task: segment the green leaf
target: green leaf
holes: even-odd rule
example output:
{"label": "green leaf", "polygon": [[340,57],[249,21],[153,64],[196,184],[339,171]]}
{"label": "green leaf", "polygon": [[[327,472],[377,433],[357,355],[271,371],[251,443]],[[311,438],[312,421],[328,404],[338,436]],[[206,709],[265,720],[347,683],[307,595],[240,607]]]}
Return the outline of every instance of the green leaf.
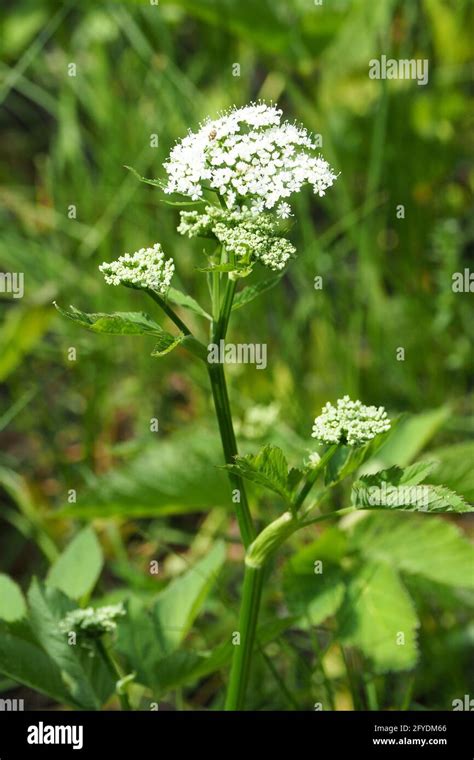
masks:
{"label": "green leaf", "polygon": [[217,542],[205,557],[198,562],[188,571],[181,576],[173,580],[159,595],[153,607],[153,616],[157,631],[158,642],[163,652],[168,653],[176,649],[183,640],[191,627],[199,611],[225,560],[225,547],[223,542]]}
{"label": "green leaf", "polygon": [[411,668],[417,663],[416,632],[418,621],[411,599],[393,568],[383,564],[366,564],[350,577],[343,603],[337,615],[340,638],[343,644],[348,644],[358,647],[372,663],[376,672],[396,671]]}
{"label": "green leaf", "polygon": [[132,173],[138,180],[142,182],[153,186],[158,187],[164,191],[165,184],[162,180],[148,179],[138,173],[134,168],[127,165],[123,166]]}
{"label": "green leaf", "polygon": [[170,287],[167,292],[167,298],[172,302],[178,305],[189,309],[195,313],[211,321],[212,321],[212,317],[204,310],[194,298],[174,288]]}
{"label": "green leaf", "polygon": [[106,473],[89,484],[87,488],[81,489],[77,502],[51,514],[52,518],[72,517],[82,519],[104,518],[117,515],[127,519],[189,513],[198,511],[207,512],[213,507],[223,507],[230,504],[228,483],[224,472],[215,465],[222,459],[219,436],[205,427],[188,426],[182,430],[161,440],[151,442],[130,461]]}
{"label": "green leaf", "polygon": [[341,569],[323,561],[322,573],[315,573],[313,566],[307,573],[295,572],[290,561],[285,570],[283,585],[286,603],[291,614],[298,618],[297,626],[304,629],[319,625],[325,620],[336,613],[343,599],[345,588],[344,577]]}
{"label": "green leaf", "polygon": [[379,435],[374,439],[361,446],[351,446],[339,444],[334,454],[330,459],[327,466],[325,476],[325,485],[337,483],[350,475],[363,465],[366,461],[373,457],[375,452],[382,446],[390,433],[390,430],[386,433]]}
{"label": "green leaf", "polygon": [[449,418],[451,411],[450,406],[444,406],[436,409],[427,411],[417,415],[403,417],[397,426],[387,438],[385,444],[377,451],[376,460],[380,467],[388,467],[392,465],[405,466],[411,462],[434,436]]}
{"label": "green leaf", "polygon": [[0,619],[10,622],[21,619],[26,614],[26,604],[20,588],[8,575],[0,574]]}
{"label": "green leaf", "polygon": [[42,340],[49,327],[51,319],[51,309],[42,305],[34,305],[30,303],[27,307],[17,305],[15,309],[4,310],[0,327],[0,382],[4,382],[36,347]]}
{"label": "green leaf", "polygon": [[243,477],[280,495],[286,499],[290,499],[290,491],[288,488],[288,465],[285,456],[280,448],[267,443],[256,456],[250,455],[235,457],[235,465],[225,465],[226,469],[239,473]]}
{"label": "green leaf", "polygon": [[47,583],[59,589],[72,599],[78,600],[92,591],[100,575],[103,564],[103,557],[102,550],[95,533],[91,527],[87,527],[78,533],[50,569],[47,576]]}
{"label": "green leaf", "polygon": [[253,300],[266,291],[274,287],[282,278],[283,274],[282,273],[270,278],[259,282],[254,285],[248,286],[236,294],[232,307],[232,311],[236,310],[240,308]]}
{"label": "green leaf", "polygon": [[474,546],[453,523],[441,518],[416,516],[391,513],[382,515],[378,513],[369,515],[354,526],[350,539],[350,547],[371,560],[390,564],[402,571],[422,576],[437,583],[464,588],[474,588]]}
{"label": "green leaf", "polygon": [[[188,686],[199,679],[203,678],[227,666],[232,658],[234,647],[230,639],[208,651],[200,652],[178,649],[166,655],[157,646],[155,629],[150,615],[139,600],[132,596],[129,603],[128,625],[120,627],[117,646],[123,657],[127,659],[129,665],[137,674],[138,682],[151,688],[155,697],[184,685]],[[295,623],[294,618],[288,617],[260,625],[257,634],[257,647],[264,646],[277,638],[285,630]]]}
{"label": "green leaf", "polygon": [[34,579],[28,592],[31,624],[40,645],[61,671],[63,679],[73,700],[84,709],[95,710],[100,708],[114,689],[113,681],[106,671],[105,666],[98,657],[92,658],[80,646],[73,646],[68,643],[67,636],[59,630],[59,623],[68,611],[75,608],[74,604],[57,589],[43,585]]}
{"label": "green leaf", "polygon": [[98,313],[84,313],[72,306],[69,311],[63,309],[56,304],[54,304],[57,310],[64,316],[85,328],[97,333],[132,335],[152,335],[161,337],[164,336],[173,339],[173,337],[167,333],[152,319],[146,313],[140,312],[118,312],[110,314]]}
{"label": "green leaf", "polygon": [[80,707],[79,703],[74,700],[68,691],[62,676],[61,670],[58,666],[35,641],[32,633],[28,627],[24,625],[0,623],[0,673],[18,683],[48,696],[61,704],[65,703],[76,707]]}
{"label": "green leaf", "polygon": [[430,477],[430,482],[439,485],[444,485],[453,490],[470,502],[474,502],[474,442],[469,441],[444,447],[430,452],[430,456],[436,460],[436,465]]}
{"label": "green leaf", "polygon": [[[139,181],[161,189],[161,190],[165,191],[166,183],[161,180],[151,179],[145,177],[139,174],[134,168],[127,165],[123,166],[131,172]],[[163,198],[158,201],[171,206],[195,206],[207,202],[203,199],[196,201],[171,201]]]}
{"label": "green leaf", "polygon": [[177,337],[170,335],[172,334],[164,333],[160,336],[159,341],[155,345],[151,354],[152,357],[160,357],[165,355],[172,351],[184,341],[185,337],[182,333]]}
{"label": "green leaf", "polygon": [[417,463],[404,470],[395,466],[370,475],[365,475],[353,484],[351,499],[353,505],[360,509],[397,509],[414,511],[437,512],[466,512],[473,511],[473,507],[468,506],[461,497],[443,486],[436,486],[420,482],[426,477],[433,467],[433,463]]}

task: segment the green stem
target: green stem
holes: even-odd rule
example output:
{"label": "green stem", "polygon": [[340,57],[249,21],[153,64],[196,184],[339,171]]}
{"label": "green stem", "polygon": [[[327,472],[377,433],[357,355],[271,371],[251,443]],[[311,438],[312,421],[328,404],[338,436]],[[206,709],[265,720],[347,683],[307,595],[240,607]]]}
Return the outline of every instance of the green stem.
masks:
{"label": "green stem", "polygon": [[245,696],[249,678],[253,650],[263,583],[264,568],[256,568],[246,565],[242,593],[239,622],[240,643],[235,646],[225,705],[225,710],[243,710],[245,702]]}
{"label": "green stem", "polygon": [[145,289],[145,291],[160,307],[185,336],[181,344],[192,353],[203,361],[207,361],[207,354],[206,347],[197,339],[194,336],[187,326],[165,300],[157,293],[150,289]]}
{"label": "green stem", "polygon": [[160,307],[174,323],[184,335],[191,335],[191,331],[176,313],[169,305],[164,298],[163,298],[156,292],[148,288],[144,290]]}
{"label": "green stem", "polygon": [[234,297],[235,294],[236,282],[229,277],[226,284],[222,306],[215,328],[213,336],[213,342],[218,344],[221,339],[225,338],[227,331],[229,321]]}
{"label": "green stem", "polygon": [[225,706],[225,710],[242,710],[244,706],[245,695],[249,677],[251,660],[254,647],[260,601],[264,574],[266,565],[273,554],[286,539],[299,529],[313,523],[344,515],[354,511],[354,506],[319,516],[309,521],[299,519],[291,512],[286,512],[261,531],[261,532],[247,549],[245,564],[245,571],[239,620],[240,645],[236,646],[233,657],[232,665]]}
{"label": "green stem", "polygon": [[[218,422],[225,460],[227,464],[234,464],[238,452],[223,365],[219,363],[213,364],[208,363],[208,371],[216,414]],[[226,335],[235,291],[235,284],[228,278],[222,304],[220,302],[220,273],[213,273],[213,299],[212,310],[214,317],[211,330],[213,344],[218,344],[220,340],[224,340]],[[236,501],[236,514],[243,543],[246,549],[254,538],[256,534],[250,512],[244,483],[241,477],[233,473],[229,473],[229,479],[232,490],[238,490],[238,501]]]}
{"label": "green stem", "polygon": [[294,512],[297,512],[303,503],[316,481],[320,474],[326,466],[329,461],[335,453],[337,449],[337,443],[328,448],[321,458],[320,460],[307,477],[296,498],[293,507]]}
{"label": "green stem", "polygon": [[[117,684],[123,677],[123,676],[118,665],[107,648],[103,641],[99,638],[96,642],[97,648],[111,676]],[[131,707],[129,701],[128,696],[125,692],[123,693],[116,689],[116,692],[119,698],[121,709],[130,711]]]}
{"label": "green stem", "polygon": [[[234,464],[238,452],[233,425],[223,366],[219,364],[209,364],[208,369],[214,403],[224,453],[224,457],[227,464]],[[255,530],[251,516],[243,480],[239,475],[229,472],[229,479],[232,490],[237,490],[239,501],[235,501],[236,514],[243,543],[246,549],[255,537]]]}
{"label": "green stem", "polygon": [[[239,620],[240,643],[234,651],[229,684],[226,700],[226,710],[243,709],[250,670],[261,596],[263,571],[246,567],[245,571]],[[223,364],[208,364],[208,370],[226,464],[233,464],[238,453]],[[219,341],[224,340],[227,333],[235,290],[235,282],[228,277],[222,303],[220,296],[220,274],[213,273],[213,304],[212,343],[219,345]],[[254,540],[256,533],[250,512],[244,483],[241,477],[234,473],[229,473],[231,488],[238,491],[239,500],[235,502],[237,518],[242,541],[246,549]]]}
{"label": "green stem", "polygon": [[373,676],[370,674],[364,678],[364,679],[368,709],[371,711],[378,711],[379,709],[377,691],[374,680]]}

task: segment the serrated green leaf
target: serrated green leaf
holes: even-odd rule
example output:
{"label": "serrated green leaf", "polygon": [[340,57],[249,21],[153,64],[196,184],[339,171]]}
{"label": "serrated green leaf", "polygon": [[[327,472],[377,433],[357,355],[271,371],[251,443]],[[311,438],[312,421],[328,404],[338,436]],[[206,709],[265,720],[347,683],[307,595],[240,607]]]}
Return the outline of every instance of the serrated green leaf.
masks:
{"label": "serrated green leaf", "polygon": [[287,489],[290,494],[295,494],[296,490],[300,485],[306,473],[298,468],[290,468],[287,479]]}
{"label": "serrated green leaf", "polygon": [[61,590],[71,599],[78,600],[92,591],[100,575],[103,564],[103,557],[102,550],[95,533],[91,527],[87,527],[78,533],[50,569],[47,576],[47,583]]}
{"label": "serrated green leaf", "polygon": [[8,576],[4,574],[0,574],[0,619],[11,622],[21,619],[26,614],[26,604],[20,587]]}
{"label": "serrated green leaf", "polygon": [[322,572],[314,573],[314,566],[310,567],[308,572],[295,572],[290,560],[285,569],[283,584],[285,599],[290,613],[297,618],[297,626],[304,629],[319,625],[325,620],[336,613],[344,597],[345,586],[344,577],[341,569],[326,562],[322,561]]}
{"label": "serrated green leaf", "polygon": [[195,313],[211,321],[212,317],[204,310],[194,298],[172,287],[170,287],[167,292],[167,298],[172,302],[178,305],[189,309]]}
{"label": "serrated green leaf", "polygon": [[132,335],[152,335],[161,337],[166,336],[172,337],[161,328],[159,324],[149,317],[146,313],[140,312],[118,312],[110,314],[98,313],[85,313],[71,306],[69,311],[63,309],[56,304],[54,304],[57,310],[64,316],[85,328],[97,333]]}
{"label": "serrated green leaf", "polygon": [[397,671],[412,668],[417,662],[416,631],[419,624],[411,599],[404,587],[396,571],[388,565],[380,564],[367,564],[351,575],[343,603],[337,614],[341,643],[358,647],[371,662],[376,672]]}
{"label": "serrated green leaf", "polygon": [[232,307],[232,311],[236,310],[249,303],[263,293],[272,288],[281,280],[283,275],[282,273],[270,278],[259,282],[254,285],[248,286],[236,294]]}
{"label": "serrated green leaf", "polygon": [[280,448],[267,443],[256,456],[252,455],[237,457],[234,465],[227,465],[226,469],[239,473],[242,477],[270,490],[280,495],[285,499],[289,499],[290,495],[288,487],[288,465],[285,456]]}
{"label": "serrated green leaf", "polygon": [[468,512],[474,510],[461,497],[443,486],[436,486],[420,482],[426,477],[433,467],[433,463],[418,463],[404,469],[395,466],[370,475],[364,475],[354,483],[351,496],[352,504],[359,509],[394,509],[431,512]]}
{"label": "serrated green leaf", "polygon": [[350,539],[351,550],[356,550],[371,560],[391,564],[402,571],[423,576],[438,583],[465,588],[474,588],[474,546],[462,533],[456,525],[441,518],[391,513],[382,515],[378,513],[369,515],[354,526]]}

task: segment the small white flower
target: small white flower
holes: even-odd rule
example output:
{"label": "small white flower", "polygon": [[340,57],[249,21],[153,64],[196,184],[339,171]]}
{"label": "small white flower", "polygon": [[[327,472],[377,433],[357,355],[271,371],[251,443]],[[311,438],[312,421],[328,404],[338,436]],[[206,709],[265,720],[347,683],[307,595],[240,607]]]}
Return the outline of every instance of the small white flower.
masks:
{"label": "small white flower", "polygon": [[313,468],[317,467],[321,459],[320,455],[316,452],[313,452],[309,455],[308,460],[308,467]]}
{"label": "small white flower", "polygon": [[391,424],[384,407],[366,406],[359,401],[352,401],[347,395],[337,401],[335,406],[329,403],[324,406],[321,414],[314,421],[312,436],[325,443],[330,444],[345,443],[351,446],[362,444],[374,438],[379,434],[389,430]]}
{"label": "small white flower", "polygon": [[292,216],[291,208],[289,204],[286,202],[281,202],[277,207],[276,212],[277,216],[282,219],[286,219]]}
{"label": "small white flower", "polygon": [[295,247],[285,238],[279,236],[276,221],[272,214],[256,214],[248,208],[229,210],[220,209],[214,206],[206,206],[203,211],[181,212],[181,220],[177,231],[190,237],[213,235],[225,248],[228,254],[233,254],[236,262],[242,266],[251,265],[254,261],[258,261],[276,272],[284,269],[289,258],[295,254]]}
{"label": "small white flower", "polygon": [[103,273],[107,283],[112,285],[129,284],[154,290],[162,294],[166,293],[169,286],[175,269],[173,259],[165,260],[164,253],[160,244],[156,244],[149,248],[143,248],[131,255],[127,253],[112,262],[104,262],[98,269]]}
{"label": "small white flower", "polygon": [[64,633],[74,632],[83,639],[92,639],[97,638],[106,633],[110,633],[115,631],[117,618],[122,617],[126,614],[123,605],[121,604],[112,605],[96,608],[90,607],[83,609],[76,609],[69,612],[66,615],[59,623],[59,630]]}
{"label": "small white flower", "polygon": [[[195,133],[190,132],[174,146],[164,167],[168,175],[167,193],[177,192],[189,196],[194,200],[202,199],[204,187],[209,186],[220,193],[225,199],[228,207],[233,206],[237,197],[239,203],[258,208],[258,214],[265,208],[271,210],[281,201],[300,191],[303,185],[310,184],[316,194],[323,195],[325,190],[333,184],[337,177],[328,164],[319,154],[317,146],[311,134],[303,127],[282,120],[282,111],[276,107],[261,103],[253,103],[241,108],[234,108],[215,120],[206,120]],[[281,218],[287,218],[291,212],[286,202],[279,205]]]}

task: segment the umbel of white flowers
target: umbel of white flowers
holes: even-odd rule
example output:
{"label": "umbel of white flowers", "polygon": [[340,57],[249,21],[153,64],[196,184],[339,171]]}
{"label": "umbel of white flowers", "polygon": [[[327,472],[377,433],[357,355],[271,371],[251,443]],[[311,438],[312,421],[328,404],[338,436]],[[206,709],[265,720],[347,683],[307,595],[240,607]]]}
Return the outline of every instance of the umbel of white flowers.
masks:
{"label": "umbel of white flowers", "polygon": [[311,185],[315,193],[322,196],[337,178],[329,165],[319,154],[314,138],[303,126],[282,120],[282,111],[274,106],[259,102],[225,112],[219,119],[203,121],[197,132],[190,132],[174,146],[164,166],[168,176],[165,192],[182,194],[200,200],[206,187],[216,191],[223,197],[228,208],[244,204],[256,213],[275,208],[277,216],[284,219],[291,215],[291,208],[286,200],[307,184]]}
{"label": "umbel of white flowers", "polygon": [[379,434],[389,430],[391,424],[384,407],[364,406],[359,400],[353,401],[347,395],[337,401],[335,406],[328,402],[323,408],[321,414],[314,420],[312,436],[322,442],[328,444],[346,443],[350,446],[366,443]]}
{"label": "umbel of white flowers", "polygon": [[255,260],[275,271],[283,269],[289,258],[295,254],[296,250],[290,241],[279,235],[278,223],[274,216],[268,213],[255,214],[244,207],[240,210],[227,210],[218,208],[214,206],[206,206],[204,211],[182,211],[178,232],[189,237],[213,237],[224,246],[228,254],[234,255],[236,263],[243,267],[251,265]]}
{"label": "umbel of white flowers", "polygon": [[111,285],[130,284],[145,288],[149,288],[165,295],[170,283],[175,269],[172,257],[166,260],[161,245],[157,243],[150,248],[143,248],[132,254],[126,253],[114,261],[100,265],[99,270],[104,274],[106,282]]}
{"label": "umbel of white flowers", "polygon": [[59,622],[59,630],[64,633],[75,632],[80,638],[91,639],[98,638],[106,633],[112,633],[116,628],[116,619],[125,615],[125,610],[122,604],[111,605],[97,608],[90,607],[83,609],[78,609],[68,612],[64,618]]}

